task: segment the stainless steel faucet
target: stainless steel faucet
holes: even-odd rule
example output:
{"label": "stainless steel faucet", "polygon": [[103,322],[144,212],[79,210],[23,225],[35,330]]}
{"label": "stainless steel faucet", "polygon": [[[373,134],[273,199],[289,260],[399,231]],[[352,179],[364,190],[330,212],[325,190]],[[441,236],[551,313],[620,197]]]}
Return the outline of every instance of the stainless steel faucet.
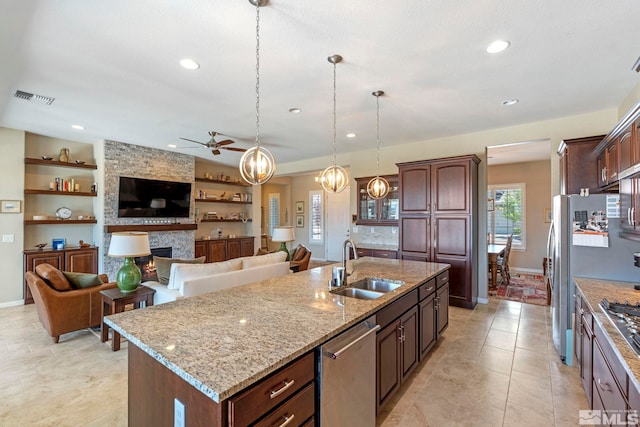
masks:
{"label": "stainless steel faucet", "polygon": [[358,257],[355,244],[351,239],[348,239],[343,242],[342,261],[342,267],[333,267],[332,280],[329,282],[330,286],[340,287],[347,286],[347,277],[352,274],[355,268],[349,273],[347,272],[346,267],[347,257],[348,259],[347,250],[347,246],[350,245],[352,249],[354,260],[359,258]]}

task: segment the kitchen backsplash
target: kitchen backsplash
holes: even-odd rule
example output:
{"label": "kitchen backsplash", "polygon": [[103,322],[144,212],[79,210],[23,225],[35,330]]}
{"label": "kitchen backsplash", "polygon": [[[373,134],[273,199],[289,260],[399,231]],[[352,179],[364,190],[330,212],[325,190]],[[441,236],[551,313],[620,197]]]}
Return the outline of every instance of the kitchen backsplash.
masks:
{"label": "kitchen backsplash", "polygon": [[398,227],[382,226],[371,226],[355,225],[352,226],[351,237],[356,244],[361,243],[381,245],[398,246],[399,240],[398,231]]}

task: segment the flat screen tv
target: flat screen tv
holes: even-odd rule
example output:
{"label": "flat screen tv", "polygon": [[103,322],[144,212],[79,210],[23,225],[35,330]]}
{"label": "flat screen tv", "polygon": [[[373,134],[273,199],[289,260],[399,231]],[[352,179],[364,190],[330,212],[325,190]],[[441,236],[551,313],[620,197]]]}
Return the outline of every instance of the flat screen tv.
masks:
{"label": "flat screen tv", "polygon": [[191,194],[191,183],[146,179],[121,176],[119,182],[118,209],[118,217],[189,217]]}

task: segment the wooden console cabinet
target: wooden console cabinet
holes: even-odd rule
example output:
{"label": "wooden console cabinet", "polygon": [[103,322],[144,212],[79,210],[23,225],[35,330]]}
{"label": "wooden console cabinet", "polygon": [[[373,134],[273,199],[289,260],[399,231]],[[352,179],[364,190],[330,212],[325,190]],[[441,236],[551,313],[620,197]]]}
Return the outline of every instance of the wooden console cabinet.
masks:
{"label": "wooden console cabinet", "polygon": [[224,261],[236,258],[253,255],[254,249],[254,237],[248,236],[243,237],[225,238],[206,240],[195,240],[195,257],[206,256],[206,263]]}
{"label": "wooden console cabinet", "polygon": [[[98,274],[98,247],[90,247],[88,248],[71,248],[60,250],[26,250],[23,252],[24,256],[24,270],[34,272],[37,265],[44,263],[48,263],[62,271],[90,273]],[[34,302],[29,288],[25,280],[24,285],[24,298],[25,304],[31,304]]]}

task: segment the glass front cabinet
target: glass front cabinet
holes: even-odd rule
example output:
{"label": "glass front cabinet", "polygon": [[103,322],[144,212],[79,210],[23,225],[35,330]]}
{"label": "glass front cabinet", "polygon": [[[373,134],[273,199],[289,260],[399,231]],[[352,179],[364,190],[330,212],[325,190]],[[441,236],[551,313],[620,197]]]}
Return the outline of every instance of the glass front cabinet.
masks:
{"label": "glass front cabinet", "polygon": [[357,184],[358,200],[358,208],[356,225],[377,225],[398,226],[399,208],[398,175],[381,175],[389,182],[390,190],[386,198],[376,200],[370,197],[367,192],[367,185],[373,177],[354,178]]}

